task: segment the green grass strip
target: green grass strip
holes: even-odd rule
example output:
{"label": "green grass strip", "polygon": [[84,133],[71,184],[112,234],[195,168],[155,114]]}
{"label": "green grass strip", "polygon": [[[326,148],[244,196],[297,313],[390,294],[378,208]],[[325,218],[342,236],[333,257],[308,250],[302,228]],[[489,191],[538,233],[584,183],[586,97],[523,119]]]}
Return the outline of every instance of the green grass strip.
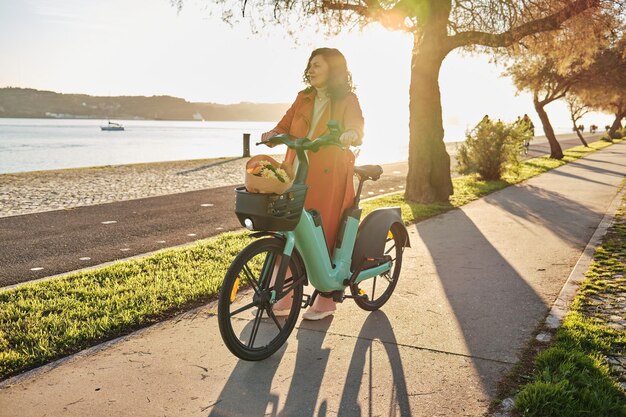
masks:
{"label": "green grass strip", "polygon": [[[116,263],[106,267],[21,286],[0,292],[0,380],[8,377],[156,322],[214,299],[227,269],[234,256],[251,241],[247,232],[236,232],[201,241],[189,247],[166,250],[146,257]],[[478,181],[474,175],[454,179],[455,192],[449,204],[416,204],[404,202],[401,192],[362,203],[364,211],[368,212],[378,207],[400,206],[405,223],[413,223],[463,205],[492,192],[534,176],[609,145],[604,142],[595,142],[588,148],[579,147],[566,151],[564,161],[555,161],[545,157],[532,159],[523,163],[517,173],[511,174],[501,181]]]}
{"label": "green grass strip", "polygon": [[[626,197],[616,215],[614,224],[607,233],[601,246],[597,249],[595,256],[562,327],[558,329],[554,343],[536,357],[532,382],[522,386],[516,398],[516,408],[522,416],[531,417],[547,416],[562,417],[587,416],[626,416],[626,397],[616,382],[623,370],[613,369],[608,359],[624,358],[626,354],[626,332],[615,325],[609,307],[621,304],[626,294],[626,204]],[[622,309],[621,320],[626,319]]]}
{"label": "green grass strip", "polygon": [[102,341],[122,335],[209,301],[219,290],[222,279],[231,261],[241,249],[251,241],[246,233],[224,233],[215,238],[199,242],[190,247],[167,250],[142,258],[120,262],[98,269],[25,285],[0,293],[0,376],[5,377],[81,350]]}
{"label": "green grass strip", "polygon": [[459,207],[493,192],[523,181],[583,157],[593,152],[611,145],[611,142],[597,141],[590,144],[589,147],[579,146],[564,151],[564,158],[560,160],[551,159],[547,156],[530,159],[522,162],[518,168],[505,174],[501,180],[495,181],[482,181],[475,175],[469,175],[453,178],[454,193],[451,197],[449,203],[442,203],[424,204],[408,202],[403,199],[403,193],[399,192],[360,203],[364,215],[378,208],[393,206],[400,206],[402,213],[402,217],[406,224],[414,223],[437,215],[452,209]]}

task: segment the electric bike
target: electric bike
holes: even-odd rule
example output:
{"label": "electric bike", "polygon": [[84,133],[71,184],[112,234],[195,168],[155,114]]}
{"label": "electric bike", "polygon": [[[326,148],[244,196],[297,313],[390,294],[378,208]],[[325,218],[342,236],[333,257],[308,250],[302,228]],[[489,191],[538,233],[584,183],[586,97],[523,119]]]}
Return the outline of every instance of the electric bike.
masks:
{"label": "electric bike", "polygon": [[[327,123],[330,133],[314,140],[303,138],[292,139],[287,135],[275,135],[267,141],[272,144],[283,144],[297,152],[298,164],[293,185],[283,194],[249,193],[244,186],[236,189],[235,212],[242,225],[254,232],[250,236],[257,238],[237,255],[225,275],[218,302],[218,318],[220,333],[226,345],[233,354],[242,359],[252,361],[262,360],[272,355],[286,342],[296,323],[301,309],[312,305],[316,297],[322,295],[341,302],[345,299],[353,299],[360,308],[370,311],[377,310],[387,302],[396,287],[400,274],[403,250],[411,244],[398,207],[377,209],[372,212],[361,222],[360,196],[364,182],[368,180],[377,181],[382,173],[382,167],[375,165],[355,167],[354,173],[359,182],[353,206],[344,212],[332,254],[327,246],[320,213],[314,209],[303,209],[308,187],[305,182],[309,168],[307,152],[315,152],[325,146],[341,146],[339,141],[340,131],[335,120]],[[285,297],[292,297],[292,302],[288,314],[277,316],[272,309],[276,302]],[[312,294],[304,294],[304,286],[314,287]],[[351,294],[345,294],[348,287]]]}

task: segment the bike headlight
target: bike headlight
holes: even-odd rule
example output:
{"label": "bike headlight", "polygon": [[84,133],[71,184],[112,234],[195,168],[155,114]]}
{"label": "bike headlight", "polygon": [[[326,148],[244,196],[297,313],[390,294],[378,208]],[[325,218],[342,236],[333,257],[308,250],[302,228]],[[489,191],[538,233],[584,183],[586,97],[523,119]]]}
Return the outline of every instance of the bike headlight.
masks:
{"label": "bike headlight", "polygon": [[254,230],[254,227],[252,219],[248,218],[245,218],[244,223],[245,227],[250,230]]}

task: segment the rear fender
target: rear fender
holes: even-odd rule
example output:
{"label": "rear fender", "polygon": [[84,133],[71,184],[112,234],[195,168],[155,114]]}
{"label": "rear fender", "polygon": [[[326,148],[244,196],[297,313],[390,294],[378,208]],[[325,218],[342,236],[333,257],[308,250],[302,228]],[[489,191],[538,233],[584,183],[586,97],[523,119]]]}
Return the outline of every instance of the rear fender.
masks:
{"label": "rear fender", "polygon": [[356,240],[352,258],[351,270],[354,271],[361,263],[366,258],[379,258],[383,257],[387,234],[393,224],[400,224],[402,247],[410,247],[409,235],[401,217],[401,212],[399,207],[393,207],[374,210],[361,222]]}

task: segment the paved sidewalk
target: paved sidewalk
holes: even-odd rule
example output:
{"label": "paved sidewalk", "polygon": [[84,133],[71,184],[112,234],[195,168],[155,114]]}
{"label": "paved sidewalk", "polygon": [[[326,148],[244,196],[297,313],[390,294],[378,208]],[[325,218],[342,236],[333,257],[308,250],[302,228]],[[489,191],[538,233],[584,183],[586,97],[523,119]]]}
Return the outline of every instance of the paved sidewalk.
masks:
{"label": "paved sidewalk", "polygon": [[221,343],[212,305],[174,319],[13,380],[0,390],[0,416],[101,416],[122,415],[155,416],[329,416],[391,415],[414,416],[483,416],[494,394],[497,382],[513,367],[519,353],[556,298],[590,238],[617,193],[626,172],[626,143],[620,143],[453,211],[410,227],[412,247],[407,250],[398,289],[380,312],[368,313],[346,300],[334,317],[316,323],[300,322],[284,349],[266,361],[255,363],[237,361]]}

